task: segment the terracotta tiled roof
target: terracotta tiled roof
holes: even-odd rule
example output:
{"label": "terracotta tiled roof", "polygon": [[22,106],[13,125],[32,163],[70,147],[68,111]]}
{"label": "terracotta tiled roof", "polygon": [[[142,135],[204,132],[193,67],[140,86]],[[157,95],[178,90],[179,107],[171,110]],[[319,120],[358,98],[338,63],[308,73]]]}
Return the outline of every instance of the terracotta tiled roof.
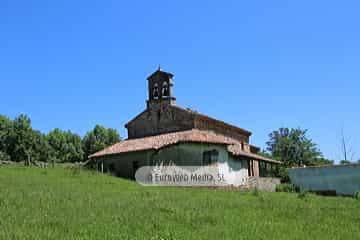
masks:
{"label": "terracotta tiled roof", "polygon": [[234,144],[228,145],[228,147],[227,148],[230,153],[236,156],[241,156],[264,161],[281,164],[283,164],[279,161],[264,157],[260,155],[248,152],[241,150],[241,145],[237,143],[238,144]]}
{"label": "terracotta tiled roof", "polygon": [[91,158],[106,155],[117,154],[126,152],[130,152],[146,150],[154,149],[155,150],[162,148],[169,145],[175,144],[181,142],[202,142],[206,143],[227,144],[225,145],[231,144],[235,142],[233,139],[220,135],[210,132],[193,129],[188,131],[175,132],[153,136],[122,141],[89,156]]}
{"label": "terracotta tiled roof", "polygon": [[89,156],[89,158],[94,158],[109,155],[147,150],[156,150],[174,144],[182,142],[193,142],[206,143],[223,144],[228,146],[228,151],[232,154],[236,156],[242,156],[260,160],[278,163],[280,163],[276,161],[271,159],[265,158],[256,154],[246,152],[241,150],[241,147],[239,142],[233,139],[219,134],[215,134],[214,132],[193,129],[188,131],[175,132],[153,136],[141,138],[122,141]]}

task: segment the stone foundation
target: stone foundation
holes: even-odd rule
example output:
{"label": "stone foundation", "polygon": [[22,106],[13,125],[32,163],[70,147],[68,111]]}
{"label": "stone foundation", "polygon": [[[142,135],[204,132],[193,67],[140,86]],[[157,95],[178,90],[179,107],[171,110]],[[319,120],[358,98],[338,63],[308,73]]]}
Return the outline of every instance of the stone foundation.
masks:
{"label": "stone foundation", "polygon": [[250,190],[255,188],[262,191],[273,192],[277,191],[276,190],[276,186],[281,183],[279,178],[261,177],[248,177],[244,180],[245,184],[238,186],[231,185],[227,186],[219,187],[213,187],[211,188],[217,189],[221,189],[233,191]]}

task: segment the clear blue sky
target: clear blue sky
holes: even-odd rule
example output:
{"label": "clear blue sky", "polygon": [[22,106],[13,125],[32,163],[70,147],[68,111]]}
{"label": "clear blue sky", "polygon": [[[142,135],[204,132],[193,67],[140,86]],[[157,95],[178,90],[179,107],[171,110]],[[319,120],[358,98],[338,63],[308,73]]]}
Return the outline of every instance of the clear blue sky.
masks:
{"label": "clear blue sky", "polygon": [[252,143],[264,147],[269,133],[280,127],[299,127],[309,129],[309,134],[328,158],[336,159],[340,157],[339,135],[342,126],[357,150],[356,159],[360,158],[359,92],[360,86],[360,1],[172,1],[36,1],[1,0],[0,5],[0,113],[12,118],[21,113],[26,113],[32,118],[34,128],[47,132],[53,128],[69,129],[82,135],[97,123],[118,129],[122,136],[126,138],[125,123],[144,109],[147,96],[146,78],[160,63],[163,69],[175,74],[175,94],[178,100],[178,104],[253,131]]}

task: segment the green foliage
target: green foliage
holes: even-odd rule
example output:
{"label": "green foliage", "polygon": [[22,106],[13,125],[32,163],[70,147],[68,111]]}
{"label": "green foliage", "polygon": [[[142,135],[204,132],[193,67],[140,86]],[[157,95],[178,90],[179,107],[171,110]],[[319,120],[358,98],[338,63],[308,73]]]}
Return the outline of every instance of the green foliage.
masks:
{"label": "green foliage", "polygon": [[281,182],[286,183],[290,182],[290,176],[289,178],[287,167],[282,165],[278,167],[276,175],[281,179]]}
{"label": "green foliage", "polygon": [[53,154],[53,150],[54,151],[48,142],[46,136],[39,131],[33,131],[33,148],[32,146],[33,152],[33,158],[35,161],[48,162],[51,158]]}
{"label": "green foliage", "polygon": [[256,188],[253,188],[251,192],[253,196],[259,196],[260,192],[259,192],[258,188],[254,187]]}
{"label": "green foliage", "polygon": [[332,160],[327,159],[322,157],[318,158],[317,158],[315,162],[315,165],[319,166],[322,165],[333,165],[334,163],[334,161]]}
{"label": "green foliage", "polygon": [[[311,142],[313,141],[307,137],[307,130],[303,130],[299,128],[295,129],[281,128],[280,129],[269,134],[270,139],[267,143],[267,149],[272,155],[276,159],[283,162],[286,167],[307,165],[308,166],[317,165],[321,162],[323,162],[322,154],[315,143]],[[321,161],[318,160],[321,159]]]}
{"label": "green foliage", "polygon": [[342,160],[341,159],[340,164],[344,165],[349,164],[352,162],[348,160]]}
{"label": "green foliage", "polygon": [[110,128],[106,128],[102,126],[98,125],[96,125],[94,129],[86,134],[82,141],[85,157],[86,158],[90,155],[105,148],[106,147],[110,146],[120,141],[121,140],[120,136],[117,131],[117,130]]}
{"label": "green foliage", "polygon": [[360,200],[360,191],[357,191],[354,196],[356,199]]}
{"label": "green foliage", "polygon": [[12,121],[7,117],[0,115],[0,146],[1,158],[16,161],[28,161],[26,160],[37,161],[64,162],[78,162],[84,160],[84,155],[83,142],[85,148],[87,152],[97,151],[120,140],[119,135],[115,129],[107,129],[97,125],[94,130],[87,135],[82,143],[80,136],[69,131],[63,131],[59,129],[55,129],[47,135],[45,135],[38,131],[32,129],[30,118],[25,115],[20,115]]}
{"label": "green foliage", "polygon": [[118,133],[115,129],[102,127],[98,125],[91,131],[87,133],[83,140],[82,140],[80,136],[69,131],[63,131],[56,128],[46,135],[32,128],[30,119],[28,116],[21,114],[13,120],[10,119],[5,116],[0,115],[0,160],[23,161],[27,161],[29,160],[34,163],[36,161],[56,163],[54,162],[79,162],[87,159],[87,156],[108,146],[120,141],[120,137]]}
{"label": "green foliage", "polygon": [[11,159],[9,155],[7,153],[0,151],[0,161],[10,161]]}
{"label": "green foliage", "polygon": [[257,153],[258,155],[268,158],[272,158],[272,155],[264,150],[263,148],[262,150]]}
{"label": "green foliage", "polygon": [[0,151],[4,153],[8,153],[9,141],[12,125],[12,121],[8,118],[6,116],[0,115]]}
{"label": "green foliage", "polygon": [[261,192],[261,197],[255,197],[250,193],[241,193],[233,191],[192,188],[142,187],[134,182],[82,170],[75,173],[59,167],[43,169],[30,167],[0,167],[0,174],[0,239],[170,239],[276,239],[280,240],[291,239],[356,239],[360,236],[359,219],[360,214],[359,201],[352,198],[308,195],[305,201],[300,201],[295,193],[275,193]]}
{"label": "green foliage", "polygon": [[308,196],[308,191],[304,189],[301,189],[299,193],[298,192],[298,197],[299,199],[303,199],[306,198],[307,194]]}
{"label": "green foliage", "polygon": [[11,161],[25,161],[30,160],[34,151],[33,147],[34,137],[33,130],[31,126],[31,121],[29,117],[25,115],[21,114],[13,120],[8,140],[8,153],[11,157]]}
{"label": "green foliage", "polygon": [[49,144],[53,150],[51,154],[52,160],[56,162],[79,162],[83,160],[83,155],[84,153],[82,147],[81,140],[80,136],[69,131],[63,131],[57,128],[56,128],[47,135],[47,139]]}
{"label": "green foliage", "polygon": [[295,188],[293,184],[286,183],[282,183],[276,186],[276,192],[295,192]]}

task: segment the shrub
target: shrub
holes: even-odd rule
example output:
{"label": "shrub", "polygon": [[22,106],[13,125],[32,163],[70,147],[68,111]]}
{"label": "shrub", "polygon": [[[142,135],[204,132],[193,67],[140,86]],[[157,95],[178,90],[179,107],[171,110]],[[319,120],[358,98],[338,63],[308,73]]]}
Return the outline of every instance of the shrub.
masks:
{"label": "shrub", "polygon": [[252,191],[252,195],[255,196],[259,196],[259,192],[258,188],[255,187]]}
{"label": "shrub", "polygon": [[10,157],[7,153],[0,151],[0,161],[10,161]]}
{"label": "shrub", "polygon": [[307,196],[308,192],[307,190],[303,189],[302,188],[298,194],[298,198],[301,199],[303,199]]}
{"label": "shrub", "polygon": [[285,183],[283,183],[276,186],[276,192],[295,192],[295,189],[293,184]]}
{"label": "shrub", "polygon": [[286,167],[279,167],[276,172],[276,176],[278,176],[281,180],[282,183],[288,183],[290,182],[290,178],[288,174],[288,171]]}
{"label": "shrub", "polygon": [[359,200],[360,200],[360,191],[357,191],[355,194],[355,198]]}

